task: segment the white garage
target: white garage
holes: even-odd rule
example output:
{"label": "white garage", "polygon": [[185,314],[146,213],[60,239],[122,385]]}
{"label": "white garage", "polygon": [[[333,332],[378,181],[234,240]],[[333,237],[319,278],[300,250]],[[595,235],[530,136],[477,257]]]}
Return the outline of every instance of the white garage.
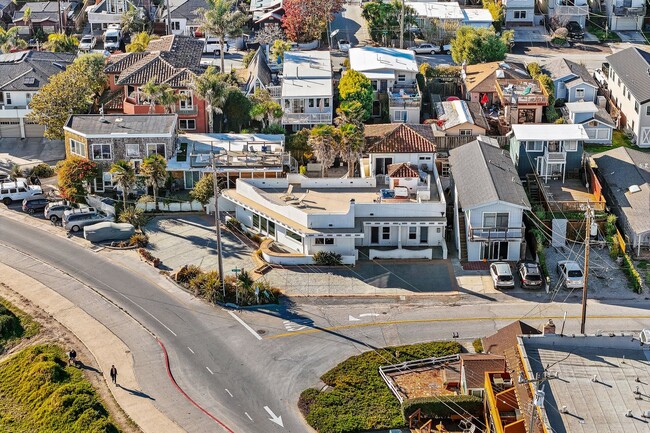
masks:
{"label": "white garage", "polygon": [[19,120],[12,120],[0,119],[0,137],[21,137],[21,133],[20,122]]}

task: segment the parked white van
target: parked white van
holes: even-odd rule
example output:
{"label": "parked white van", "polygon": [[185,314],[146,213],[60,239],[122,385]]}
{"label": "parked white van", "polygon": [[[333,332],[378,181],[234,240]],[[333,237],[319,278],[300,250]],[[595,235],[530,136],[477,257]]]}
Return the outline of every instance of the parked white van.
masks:
{"label": "parked white van", "polygon": [[110,24],[106,30],[104,34],[104,49],[107,51],[112,52],[120,49],[120,44],[122,40],[122,34],[120,26],[116,24]]}
{"label": "parked white van", "polygon": [[[224,49],[219,39],[215,37],[208,37],[204,38],[199,38],[204,42],[204,46],[203,53],[212,53],[216,55],[220,55],[222,49]],[[226,40],[225,47],[225,53],[227,53],[229,49],[229,45]]]}
{"label": "parked white van", "polygon": [[0,199],[5,205],[9,205],[14,201],[19,201],[21,202],[26,198],[36,195],[42,194],[43,192],[40,186],[28,185],[27,184],[26,180],[18,180],[13,182],[5,182],[0,184]]}

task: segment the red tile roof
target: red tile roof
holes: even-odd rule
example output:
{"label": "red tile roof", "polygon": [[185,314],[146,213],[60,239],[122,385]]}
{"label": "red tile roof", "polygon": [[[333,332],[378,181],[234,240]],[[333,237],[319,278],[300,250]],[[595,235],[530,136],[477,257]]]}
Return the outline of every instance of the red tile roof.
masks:
{"label": "red tile roof", "polygon": [[435,139],[431,125],[408,124],[400,123],[386,124],[366,125],[364,134],[367,152],[372,153],[417,153],[421,152],[432,153],[436,151]]}
{"label": "red tile roof", "polygon": [[388,176],[392,178],[419,178],[419,173],[416,166],[408,163],[397,163],[388,165]]}
{"label": "red tile roof", "polygon": [[488,353],[502,355],[509,349],[513,348],[517,345],[517,341],[516,337],[520,335],[530,335],[541,334],[541,332],[535,328],[521,321],[516,321],[502,328],[493,335],[483,338],[483,349],[485,353]]}

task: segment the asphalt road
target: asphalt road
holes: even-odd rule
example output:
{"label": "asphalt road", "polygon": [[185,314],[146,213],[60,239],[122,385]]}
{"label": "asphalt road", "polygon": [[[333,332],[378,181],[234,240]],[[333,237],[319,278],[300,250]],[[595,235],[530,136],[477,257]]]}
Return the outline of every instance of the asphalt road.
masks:
{"label": "asphalt road", "polygon": [[[92,287],[163,340],[169,352],[172,370],[179,384],[192,398],[236,432],[304,432],[312,430],[303,422],[296,405],[298,395],[305,387],[318,386],[320,375],[347,357],[375,347],[449,338],[457,331],[463,342],[469,344],[473,338],[486,335],[519,318],[537,327],[552,317],[560,328],[563,314],[567,313],[565,333],[579,332],[580,297],[563,295],[551,303],[544,293],[531,294],[532,301],[517,299],[506,294],[491,298],[471,295],[449,296],[414,303],[407,300],[353,300],[313,298],[294,304],[291,300],[281,306],[260,308],[238,313],[210,306],[171,286],[151,268],[147,268],[127,255],[117,255],[108,251],[93,252],[64,238],[0,216],[0,260],[51,286],[102,322],[130,347],[134,357],[137,377],[143,393],[155,399],[154,403],[188,432],[224,431],[215,422],[192,407],[171,387],[163,367],[160,350],[141,328],[127,325],[122,312],[92,292],[76,288],[63,277],[54,278],[43,264],[3,246],[15,248],[43,261]],[[628,300],[590,302],[587,331],[637,331],[650,326],[649,301],[632,295]]]}

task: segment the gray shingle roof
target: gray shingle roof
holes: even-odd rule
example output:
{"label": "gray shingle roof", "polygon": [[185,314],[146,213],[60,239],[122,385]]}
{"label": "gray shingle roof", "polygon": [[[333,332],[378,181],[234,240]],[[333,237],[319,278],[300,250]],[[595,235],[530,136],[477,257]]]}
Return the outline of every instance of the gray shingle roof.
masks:
{"label": "gray shingle roof", "polygon": [[620,51],[614,54],[607,56],[606,59],[617,75],[640,104],[650,101],[650,74],[647,72],[650,67],[650,53],[636,47],[632,47]]}
{"label": "gray shingle roof", "polygon": [[[59,6],[56,1],[48,1],[46,2],[35,2],[25,3],[22,8],[14,13],[13,22],[20,21],[23,17],[26,9],[30,7],[31,13],[31,21],[34,23],[39,23],[49,21],[54,22],[58,22],[58,16],[57,11]],[[70,7],[70,2],[61,2],[60,7],[63,12],[67,11]]]}
{"label": "gray shingle roof", "polygon": [[36,91],[44,86],[50,77],[55,74],[63,71],[68,65],[72,63],[76,56],[68,53],[55,53],[40,51],[24,51],[20,52],[0,55],[0,90],[5,91]]}
{"label": "gray shingle roof", "polygon": [[458,193],[458,198],[463,209],[469,209],[499,201],[530,209],[530,204],[515,167],[508,152],[489,142],[486,137],[479,137],[479,139],[451,150],[449,160],[453,177]]}
{"label": "gray shingle roof", "polygon": [[207,8],[207,0],[188,0],[176,7],[177,8],[172,9],[170,13],[172,18],[185,18],[187,21],[187,25],[191,25],[198,24],[199,16],[196,11],[201,8]]}
{"label": "gray shingle roof", "polygon": [[[599,173],[607,183],[617,205],[625,215],[632,229],[638,234],[650,231],[650,153],[643,152],[625,147],[619,147],[593,156],[598,166]],[[627,189],[633,185],[638,185],[642,191],[632,193]]]}
{"label": "gray shingle roof", "polygon": [[568,81],[566,81],[569,86],[574,83],[577,84],[581,81],[589,84],[597,88],[598,86],[595,80],[588,71],[586,67],[577,63],[561,58],[557,58],[544,66],[543,68],[553,80],[560,79],[572,75],[576,76]]}
{"label": "gray shingle roof", "polygon": [[106,115],[102,117],[101,115],[73,115],[69,117],[66,123],[66,127],[87,136],[98,135],[123,134],[154,134],[158,133],[163,136],[174,132],[176,128],[177,114],[133,115],[121,115]]}
{"label": "gray shingle roof", "polygon": [[247,69],[248,75],[248,79],[245,87],[249,90],[255,78],[259,78],[260,82],[267,86],[272,83],[272,72],[268,64],[264,48],[260,46],[252,59]]}

